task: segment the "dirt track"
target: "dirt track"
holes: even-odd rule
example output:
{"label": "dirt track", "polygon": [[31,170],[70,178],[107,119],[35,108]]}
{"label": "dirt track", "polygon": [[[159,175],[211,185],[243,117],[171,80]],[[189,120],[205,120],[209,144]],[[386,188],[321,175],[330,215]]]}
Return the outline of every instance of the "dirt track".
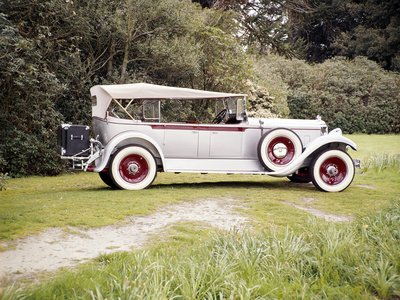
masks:
{"label": "dirt track", "polygon": [[[143,247],[151,235],[162,235],[173,224],[179,222],[201,222],[204,226],[227,230],[245,227],[249,220],[235,211],[237,207],[243,208],[241,203],[233,199],[203,199],[195,202],[187,203],[166,207],[153,214],[146,216],[132,216],[128,218],[128,223],[121,226],[107,226],[85,230],[70,227],[66,230],[59,228],[50,228],[45,232],[16,241],[16,249],[0,252],[0,278],[4,278],[8,281],[15,281],[25,278],[35,278],[38,273],[46,271],[55,271],[62,267],[70,267],[94,258],[100,255],[120,251],[126,251]],[[352,221],[352,217],[346,217],[329,214],[306,206],[301,206],[286,202],[282,202],[306,211],[327,221],[340,222]],[[309,199],[305,201],[312,202],[316,199]]]}
{"label": "dirt track", "polygon": [[17,241],[16,249],[0,252],[0,278],[6,278],[13,281],[23,278],[32,278],[36,274],[43,271],[55,271],[61,267],[70,267],[89,260],[99,255],[119,251],[126,251],[143,247],[150,236],[154,234],[161,234],[173,224],[179,222],[201,222],[206,226],[227,230],[243,226],[248,220],[234,211],[236,201],[230,200],[204,199],[193,203],[187,203],[168,207],[148,216],[133,216],[128,218],[129,223],[121,226],[107,226],[85,230],[81,230],[77,228],[67,228],[70,230],[64,230],[60,228],[50,228],[45,232]]}

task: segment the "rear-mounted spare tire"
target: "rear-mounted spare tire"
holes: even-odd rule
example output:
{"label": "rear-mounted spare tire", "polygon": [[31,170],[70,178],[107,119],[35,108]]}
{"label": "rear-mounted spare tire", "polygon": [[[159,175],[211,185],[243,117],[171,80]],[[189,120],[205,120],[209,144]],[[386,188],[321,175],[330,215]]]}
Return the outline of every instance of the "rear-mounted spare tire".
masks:
{"label": "rear-mounted spare tire", "polygon": [[282,128],[276,128],[265,133],[261,138],[258,144],[257,153],[260,162],[266,170],[271,172],[278,171],[286,167],[294,161],[303,151],[303,146],[301,141],[297,134],[288,129]]}

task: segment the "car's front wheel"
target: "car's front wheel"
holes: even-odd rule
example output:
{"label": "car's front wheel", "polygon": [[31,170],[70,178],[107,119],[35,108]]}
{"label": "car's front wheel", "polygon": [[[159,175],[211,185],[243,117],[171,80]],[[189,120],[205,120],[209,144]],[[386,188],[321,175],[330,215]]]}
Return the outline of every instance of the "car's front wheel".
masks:
{"label": "car's front wheel", "polygon": [[140,146],[126,146],[126,147],[119,149],[112,158],[110,172],[111,177],[116,186],[121,189],[132,190],[138,190],[143,189],[152,184],[156,176],[157,168],[155,160],[152,154],[146,149]]}
{"label": "car's front wheel", "polygon": [[310,173],[313,184],[321,191],[330,192],[339,192],[345,190],[350,185],[353,180],[355,172],[355,167],[352,159],[347,153],[339,149],[326,149],[318,154],[312,161]]}

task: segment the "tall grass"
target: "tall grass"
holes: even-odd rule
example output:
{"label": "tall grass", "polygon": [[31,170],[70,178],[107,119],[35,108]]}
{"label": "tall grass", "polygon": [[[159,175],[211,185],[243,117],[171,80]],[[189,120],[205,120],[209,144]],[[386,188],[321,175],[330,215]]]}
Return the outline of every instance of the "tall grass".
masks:
{"label": "tall grass", "polygon": [[312,218],[304,225],[301,235],[289,230],[281,234],[263,232],[256,233],[240,230],[217,234],[208,240],[200,241],[197,248],[185,251],[181,249],[174,252],[164,252],[163,249],[100,256],[95,263],[82,267],[78,270],[66,272],[48,283],[23,290],[9,289],[0,292],[1,299],[206,299],[368,299],[392,299],[400,296],[400,199],[386,209],[348,224],[335,224]]}
{"label": "tall grass", "polygon": [[362,162],[362,171],[365,172],[372,170],[377,172],[381,172],[388,169],[392,169],[396,170],[400,173],[400,154],[389,154],[385,153],[383,154],[375,154],[368,158]]}

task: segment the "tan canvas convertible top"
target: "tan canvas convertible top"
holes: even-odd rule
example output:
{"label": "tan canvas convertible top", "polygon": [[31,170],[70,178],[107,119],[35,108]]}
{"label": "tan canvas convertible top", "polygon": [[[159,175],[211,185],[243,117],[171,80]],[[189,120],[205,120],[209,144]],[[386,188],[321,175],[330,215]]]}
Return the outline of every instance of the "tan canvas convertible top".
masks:
{"label": "tan canvas convertible top", "polygon": [[245,97],[245,94],[238,94],[214,92],[184,88],[173,87],[142,83],[137,83],[133,84],[113,85],[99,85],[95,86],[90,89],[92,97],[96,97],[95,105],[92,108],[92,116],[104,118],[107,109],[113,99],[164,99],[179,100],[212,99],[238,97]]}

